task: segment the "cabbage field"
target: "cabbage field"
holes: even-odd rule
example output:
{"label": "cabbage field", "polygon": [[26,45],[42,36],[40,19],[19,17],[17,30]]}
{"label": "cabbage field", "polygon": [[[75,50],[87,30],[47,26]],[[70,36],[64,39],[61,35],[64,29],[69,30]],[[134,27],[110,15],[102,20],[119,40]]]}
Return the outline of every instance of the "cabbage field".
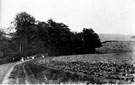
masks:
{"label": "cabbage field", "polygon": [[64,83],[90,83],[95,84],[93,83],[99,84],[103,84],[107,83],[116,84],[116,83],[121,84],[129,84],[134,82],[135,78],[134,73],[135,75],[135,69],[134,65],[133,56],[131,52],[127,53],[121,53],[103,54],[95,54],[81,55],[63,56],[50,58],[42,59],[37,59],[32,61],[28,63],[29,68],[30,66],[31,71],[35,76],[36,80],[40,82],[38,83],[44,83],[48,84],[53,83],[57,84]]}

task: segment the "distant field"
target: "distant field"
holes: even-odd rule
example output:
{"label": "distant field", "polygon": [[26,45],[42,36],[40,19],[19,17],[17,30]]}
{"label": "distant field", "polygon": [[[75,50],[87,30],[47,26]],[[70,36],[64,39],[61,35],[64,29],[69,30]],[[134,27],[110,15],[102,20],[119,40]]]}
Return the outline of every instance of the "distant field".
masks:
{"label": "distant field", "polygon": [[131,37],[134,35],[127,35],[113,34],[98,34],[101,41],[110,41],[114,40],[121,41],[133,41],[135,40]]}
{"label": "distant field", "polygon": [[114,53],[127,52],[132,52],[134,47],[135,47],[135,41],[104,41],[106,42],[102,42],[102,47],[95,49],[100,53]]}

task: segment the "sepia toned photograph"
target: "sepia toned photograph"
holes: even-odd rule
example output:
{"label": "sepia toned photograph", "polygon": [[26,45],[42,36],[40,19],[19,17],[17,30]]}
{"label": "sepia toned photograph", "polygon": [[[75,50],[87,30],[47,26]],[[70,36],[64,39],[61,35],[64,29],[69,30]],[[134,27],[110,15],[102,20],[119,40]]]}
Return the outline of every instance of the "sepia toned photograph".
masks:
{"label": "sepia toned photograph", "polygon": [[135,85],[135,0],[0,0],[0,85],[17,85],[21,84],[25,85],[43,85],[47,84],[56,85],[54,84],[63,85],[79,85],[77,84],[86,85]]}

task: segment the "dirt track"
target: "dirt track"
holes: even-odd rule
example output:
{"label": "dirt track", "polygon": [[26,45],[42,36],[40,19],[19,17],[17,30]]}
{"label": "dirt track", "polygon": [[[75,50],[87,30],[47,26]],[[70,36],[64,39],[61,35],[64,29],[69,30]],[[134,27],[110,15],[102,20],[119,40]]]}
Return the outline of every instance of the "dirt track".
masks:
{"label": "dirt track", "polygon": [[8,84],[10,82],[9,77],[14,68],[15,65],[16,67],[16,65],[21,63],[22,62],[17,62],[13,64],[10,68],[6,74],[3,78],[1,83],[4,84]]}
{"label": "dirt track", "polygon": [[33,77],[32,79],[31,75],[28,74],[29,70],[26,70],[26,66],[27,61],[30,61],[28,60],[23,62],[18,61],[20,62],[17,62],[11,66],[11,69],[10,67],[6,73],[5,71],[5,75],[4,75],[2,80],[1,83],[2,84],[30,84],[35,83],[35,79],[33,82]]}
{"label": "dirt track", "polygon": [[0,82],[1,84],[4,77],[10,69],[15,63],[7,63],[9,64],[4,64],[0,65]]}

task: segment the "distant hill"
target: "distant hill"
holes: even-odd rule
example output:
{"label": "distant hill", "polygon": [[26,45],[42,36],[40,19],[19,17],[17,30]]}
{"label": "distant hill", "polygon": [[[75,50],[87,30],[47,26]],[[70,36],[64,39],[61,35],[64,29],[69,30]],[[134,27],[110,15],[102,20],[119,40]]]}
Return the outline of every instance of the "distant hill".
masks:
{"label": "distant hill", "polygon": [[106,42],[102,42],[102,47],[95,49],[98,51],[96,52],[103,53],[115,53],[128,52],[133,52],[134,50],[133,49],[135,48],[133,48],[135,45],[135,41],[104,41]]}
{"label": "distant hill", "polygon": [[132,38],[132,35],[128,35],[114,34],[98,34],[100,39],[102,42],[105,41],[114,41],[112,40],[117,41],[135,41],[135,39]]}

